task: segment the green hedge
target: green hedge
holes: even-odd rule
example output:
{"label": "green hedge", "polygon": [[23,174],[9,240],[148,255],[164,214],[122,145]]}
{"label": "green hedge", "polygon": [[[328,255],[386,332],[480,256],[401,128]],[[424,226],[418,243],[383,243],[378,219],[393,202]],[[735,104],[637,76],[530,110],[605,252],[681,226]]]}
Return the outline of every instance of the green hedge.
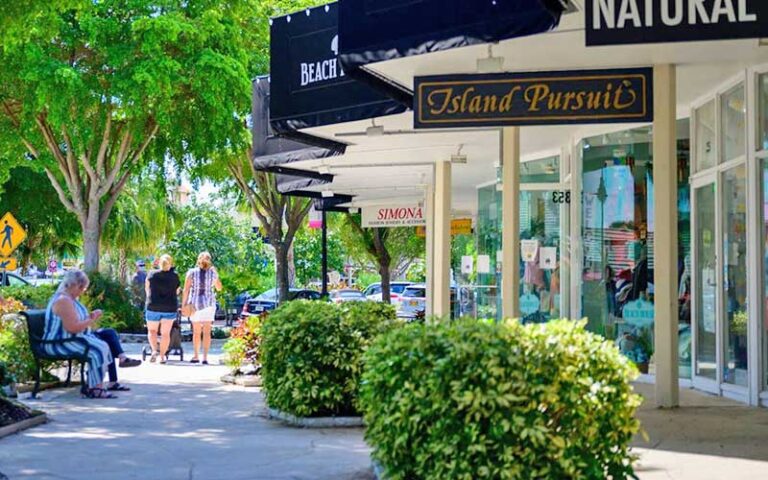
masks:
{"label": "green hedge", "polygon": [[503,324],[463,320],[452,324],[410,325],[382,336],[366,351],[360,398],[367,427],[366,438],[374,450],[373,456],[385,467],[389,480],[502,479],[627,478],[633,474],[629,443],[640,426],[633,416],[641,401],[628,383],[637,375],[635,367],[609,342],[584,330],[584,322],[557,321],[544,325],[520,326],[516,321]]}
{"label": "green hedge", "polygon": [[13,298],[23,303],[28,309],[45,309],[48,303],[56,289],[58,285],[45,284],[38,286],[17,286],[0,288],[0,296],[8,298]]}
{"label": "green hedge", "polygon": [[[23,383],[30,381],[34,378],[36,364],[29,345],[28,336],[25,319],[18,315],[5,315],[0,318],[0,362],[4,363],[8,375],[13,377],[15,381]],[[45,366],[49,369],[55,367],[49,361]],[[46,370],[46,378],[50,377]]]}
{"label": "green hedge", "polygon": [[396,322],[394,308],[388,305],[381,305],[371,302],[353,302],[338,306],[326,302],[294,301],[285,304],[269,315],[265,320],[261,330],[262,338],[261,350],[262,378],[268,406],[302,417],[355,415],[357,411],[357,395],[364,351],[376,336],[392,327]]}
{"label": "green hedge", "polygon": [[88,289],[80,301],[90,310],[100,309],[104,311],[104,315],[98,322],[97,327],[111,328],[124,333],[144,333],[146,329],[142,311],[133,305],[133,298],[129,289],[118,281],[99,273],[89,274],[90,284]]}

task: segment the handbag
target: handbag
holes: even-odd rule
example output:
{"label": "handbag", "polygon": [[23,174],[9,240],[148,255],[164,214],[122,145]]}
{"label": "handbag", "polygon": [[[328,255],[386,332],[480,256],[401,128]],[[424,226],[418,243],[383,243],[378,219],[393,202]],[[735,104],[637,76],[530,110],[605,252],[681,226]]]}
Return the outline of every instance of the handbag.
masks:
{"label": "handbag", "polygon": [[196,309],[194,305],[190,303],[186,303],[188,304],[184,304],[181,308],[181,315],[184,317],[190,317],[196,313]]}

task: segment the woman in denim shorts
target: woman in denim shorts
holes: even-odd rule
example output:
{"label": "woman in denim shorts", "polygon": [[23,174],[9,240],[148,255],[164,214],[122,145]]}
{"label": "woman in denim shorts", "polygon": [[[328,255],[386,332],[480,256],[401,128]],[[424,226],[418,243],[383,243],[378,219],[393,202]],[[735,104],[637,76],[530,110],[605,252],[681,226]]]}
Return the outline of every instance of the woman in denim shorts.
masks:
{"label": "woman in denim shorts", "polygon": [[[149,341],[152,351],[150,362],[156,362],[159,355],[161,365],[165,364],[170,342],[170,337],[173,324],[177,316],[178,306],[178,296],[180,284],[180,280],[173,267],[173,259],[168,255],[162,255],[159,260],[160,269],[150,272],[146,280],[146,295],[147,299],[145,316],[149,335]],[[157,342],[158,330],[161,336],[160,348],[157,352]]]}

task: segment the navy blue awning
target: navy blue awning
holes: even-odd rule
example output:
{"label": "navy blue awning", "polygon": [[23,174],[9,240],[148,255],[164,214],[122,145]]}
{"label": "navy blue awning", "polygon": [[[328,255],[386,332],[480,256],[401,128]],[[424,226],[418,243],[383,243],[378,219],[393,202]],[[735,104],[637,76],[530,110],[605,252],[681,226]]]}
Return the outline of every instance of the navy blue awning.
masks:
{"label": "navy blue awning", "polygon": [[342,123],[396,114],[405,111],[405,107],[367,85],[359,82],[344,74],[337,57],[339,49],[338,24],[338,3],[330,4],[273,19],[271,29],[271,69],[272,89],[270,105],[272,127],[278,135],[293,138],[327,148],[330,141],[308,136],[296,131],[312,127]]}
{"label": "navy blue awning", "polygon": [[541,33],[554,29],[559,23],[560,17],[567,7],[568,0],[340,0],[339,20],[340,50],[339,58],[347,75],[369,84],[406,106],[412,106],[412,92],[409,86],[398,85],[365,68],[369,64],[472,45],[497,42],[508,39]]}
{"label": "navy blue awning", "polygon": [[326,184],[332,182],[334,176],[292,168],[291,164],[302,161],[320,159],[344,154],[344,146],[332,143],[326,145],[326,148],[310,145],[291,139],[281,138],[275,135],[270,125],[269,99],[270,95],[270,77],[261,77],[253,80],[252,111],[253,161],[255,170],[275,173],[277,177],[277,185],[279,192],[288,193],[294,190],[301,190],[311,186]]}

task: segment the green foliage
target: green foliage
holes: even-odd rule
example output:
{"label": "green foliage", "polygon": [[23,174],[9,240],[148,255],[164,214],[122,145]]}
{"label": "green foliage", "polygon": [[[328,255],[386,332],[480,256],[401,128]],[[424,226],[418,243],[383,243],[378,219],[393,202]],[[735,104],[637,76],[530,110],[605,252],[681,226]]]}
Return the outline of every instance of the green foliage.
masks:
{"label": "green foliage", "polygon": [[26,382],[34,379],[35,369],[35,362],[28,342],[28,335],[24,319],[19,315],[6,315],[0,318],[0,363],[4,363],[7,370],[7,375],[12,377],[18,382]]}
{"label": "green foliage", "polygon": [[81,300],[86,307],[91,310],[100,309],[105,313],[98,323],[98,327],[111,328],[124,333],[143,333],[145,329],[145,323],[141,311],[132,304],[132,296],[128,288],[120,282],[101,274],[93,273],[89,275],[90,281],[89,288]]}
{"label": "green foliage", "polygon": [[[0,361],[0,387],[7,386],[17,382],[16,378],[11,372],[4,362]],[[0,389],[0,396],[3,396],[3,391]]]}
{"label": "green foliage", "polygon": [[58,257],[77,254],[79,250],[80,234],[80,225],[75,216],[66,210],[60,202],[56,192],[43,172],[33,169],[32,165],[15,168],[10,171],[9,179],[0,189],[0,212],[11,211],[23,225],[27,233],[27,238],[18,251],[25,269],[32,262],[44,268],[51,255]]}
{"label": "green foliage", "polygon": [[259,352],[262,338],[261,331],[263,320],[261,316],[253,315],[244,320],[241,325],[233,329],[230,333],[230,338],[223,347],[223,349],[227,355],[226,364],[229,367],[236,373],[246,366],[259,367]]}
{"label": "green foliage", "polygon": [[283,305],[267,317],[262,328],[261,362],[263,384],[269,406],[301,417],[350,415],[358,412],[357,395],[360,375],[362,370],[362,355],[374,338],[392,327],[396,323],[394,308],[388,305],[365,302],[352,302],[339,306],[325,302],[293,301]]}
{"label": "green foliage", "polygon": [[633,475],[629,443],[640,426],[634,415],[641,399],[633,393],[630,382],[638,373],[632,364],[609,342],[584,330],[584,322],[557,321],[542,325],[521,326],[517,321],[500,324],[465,320],[431,325],[413,324],[380,337],[366,352],[360,399],[367,426],[366,439],[374,449],[373,456],[386,468],[389,479],[502,479],[627,478]]}
{"label": "green foliage", "polygon": [[[296,280],[299,285],[306,286],[312,281],[322,279],[321,257],[322,253],[322,235],[320,229],[313,230],[305,226],[298,231],[294,240],[294,263],[296,271]],[[345,262],[343,244],[337,232],[328,231],[328,271],[334,271],[343,272]],[[328,214],[329,217],[334,214]]]}
{"label": "green foliage", "polygon": [[23,303],[29,309],[45,309],[49,301],[52,297],[57,287],[58,286],[45,283],[36,287],[28,285],[24,286],[12,286],[0,288],[0,296],[13,298]]}

